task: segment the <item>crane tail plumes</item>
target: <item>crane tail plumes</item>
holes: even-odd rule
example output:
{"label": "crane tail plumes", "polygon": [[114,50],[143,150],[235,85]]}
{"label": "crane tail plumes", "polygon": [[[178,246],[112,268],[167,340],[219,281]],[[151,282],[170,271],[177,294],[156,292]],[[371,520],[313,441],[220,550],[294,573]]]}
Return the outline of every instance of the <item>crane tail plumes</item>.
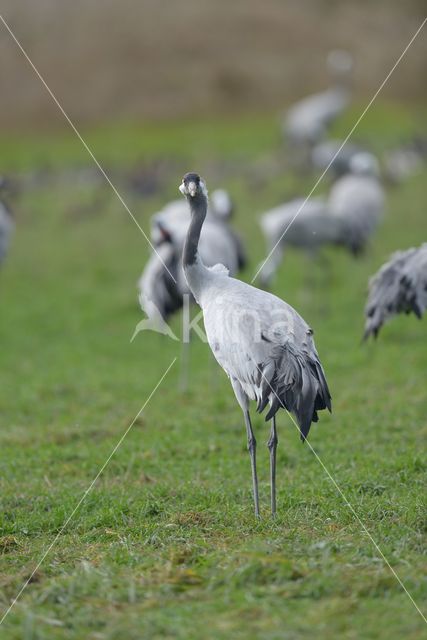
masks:
{"label": "crane tail plumes", "polygon": [[266,365],[261,375],[260,388],[260,396],[258,402],[257,410],[261,413],[270,401],[270,408],[266,416],[266,421],[270,420],[280,408],[284,408],[295,416],[299,427],[302,441],[306,439],[312,423],[318,421],[318,411],[325,409],[331,410],[331,397],[322,367],[316,356],[298,353],[288,345],[280,347],[280,354],[270,363]]}
{"label": "crane tail plumes", "polygon": [[393,316],[400,313],[413,313],[420,319],[427,308],[427,242],[418,248],[405,251],[395,252],[391,257],[371,279],[369,283],[369,295],[365,310],[366,321],[363,339],[367,340],[371,335],[376,338],[382,326]]}

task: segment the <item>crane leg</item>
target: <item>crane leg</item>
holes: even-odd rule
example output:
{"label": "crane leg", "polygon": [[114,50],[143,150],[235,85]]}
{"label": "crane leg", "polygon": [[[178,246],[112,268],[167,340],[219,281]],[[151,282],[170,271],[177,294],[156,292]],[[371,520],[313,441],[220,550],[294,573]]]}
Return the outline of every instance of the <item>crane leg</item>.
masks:
{"label": "crane leg", "polygon": [[256,440],[253,431],[250,418],[249,411],[245,409],[244,413],[248,444],[248,448],[251,460],[251,461],[254,503],[255,515],[258,519],[260,517],[259,508],[259,504],[258,483],[256,465]]}
{"label": "crane leg", "polygon": [[276,418],[277,417],[273,416],[271,424],[271,428],[270,435],[267,445],[270,453],[270,473],[271,495],[271,510],[273,518],[276,514],[276,453],[278,441],[276,426]]}

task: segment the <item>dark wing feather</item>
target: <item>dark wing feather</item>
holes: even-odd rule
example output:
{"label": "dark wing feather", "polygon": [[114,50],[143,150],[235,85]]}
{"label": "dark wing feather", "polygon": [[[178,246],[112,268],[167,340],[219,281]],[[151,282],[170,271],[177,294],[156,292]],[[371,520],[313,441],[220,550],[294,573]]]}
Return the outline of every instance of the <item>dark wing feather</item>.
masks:
{"label": "dark wing feather", "polygon": [[376,337],[383,324],[395,314],[412,312],[420,318],[427,307],[427,295],[426,291],[427,279],[427,243],[416,249],[412,248],[406,251],[395,252],[391,257],[370,280],[368,300],[365,309],[366,320],[365,324],[364,339],[372,335]]}
{"label": "dark wing feather", "polygon": [[[152,303],[165,321],[176,311],[182,307],[183,303],[182,295],[177,286],[179,258],[167,242],[157,247],[158,253],[153,252],[148,262],[140,280],[140,291],[141,295]],[[172,250],[168,253],[162,251],[164,246]]]}
{"label": "dark wing feather", "polygon": [[270,420],[280,408],[285,408],[295,416],[300,430],[301,438],[304,442],[309,432],[311,423],[318,421],[317,411],[325,409],[331,410],[331,397],[322,366],[314,350],[312,354],[307,351],[299,352],[289,344],[285,344],[276,350],[274,361],[274,374],[259,403],[258,409],[261,413],[268,401],[272,402],[265,420]]}

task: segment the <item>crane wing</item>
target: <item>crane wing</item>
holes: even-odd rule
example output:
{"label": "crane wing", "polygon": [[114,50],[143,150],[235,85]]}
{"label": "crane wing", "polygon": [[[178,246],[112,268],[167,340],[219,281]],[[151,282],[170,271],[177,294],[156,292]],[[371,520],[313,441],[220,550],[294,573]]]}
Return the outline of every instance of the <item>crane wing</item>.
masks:
{"label": "crane wing", "polygon": [[365,312],[366,317],[364,339],[372,335],[376,337],[382,325],[397,313],[408,313],[412,312],[420,318],[427,307],[427,242],[420,247],[394,253],[391,257],[369,281],[369,292]]}
{"label": "crane wing", "polygon": [[228,279],[232,287],[222,290],[203,307],[208,341],[217,360],[231,378],[238,381],[249,399],[257,401],[257,410],[261,413],[269,402],[271,404],[265,420],[271,419],[281,407],[293,413],[298,421],[302,439],[307,436],[312,422],[318,420],[317,411],[326,408],[331,409],[331,399],[325,376],[314,345],[311,329],[294,309],[273,295],[232,279]]}

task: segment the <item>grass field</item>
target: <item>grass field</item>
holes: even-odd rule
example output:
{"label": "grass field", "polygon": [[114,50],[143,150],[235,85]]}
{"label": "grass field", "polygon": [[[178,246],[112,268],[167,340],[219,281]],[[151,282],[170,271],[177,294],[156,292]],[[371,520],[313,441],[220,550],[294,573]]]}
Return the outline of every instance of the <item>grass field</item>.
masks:
{"label": "grass field", "polygon": [[[1,639],[237,639],[362,638],[415,640],[424,636],[425,623],[310,450],[303,445],[285,413],[279,419],[278,482],[278,518],[269,519],[267,426],[258,415],[255,420],[263,520],[253,519],[249,460],[241,414],[225,375],[212,363],[207,346],[196,340],[191,346],[190,390],[184,396],[178,392],[179,363],[178,359],[1,626]],[[0,578],[2,611],[6,610],[173,359],[180,356],[180,345],[154,333],[142,333],[130,344],[134,326],[143,317],[137,308],[135,283],[149,252],[145,240],[107,185],[76,178],[76,168],[91,165],[79,142],[69,134],[54,138],[31,136],[2,138],[2,169],[15,173],[43,167],[51,178],[16,198],[17,229],[10,255],[0,272],[2,382],[0,386]],[[309,266],[302,256],[289,252],[273,290],[295,306],[312,326],[333,395],[334,415],[324,415],[310,433],[310,442],[420,608],[426,613],[425,510],[426,367],[427,363],[426,322],[401,316],[385,328],[377,343],[360,344],[367,279],[393,250],[419,243],[427,238],[426,171],[389,191],[387,216],[367,255],[358,262],[339,252],[331,252],[332,274],[326,285],[320,270],[310,293],[305,287]],[[280,152],[275,119],[267,116],[224,122],[189,122],[149,127],[123,126],[86,133],[98,160],[108,168],[141,225],[148,231],[149,215],[166,200],[177,195],[177,186],[184,171],[198,168],[213,189],[220,182],[231,189],[238,207],[235,222],[248,244],[251,264],[243,277],[249,280],[264,252],[256,222],[257,213],[292,194],[306,193],[314,179],[284,178],[280,171]],[[380,150],[420,127],[421,113],[379,104],[363,121],[357,136]],[[129,190],[120,170],[135,165],[152,166],[153,158],[164,162],[163,188],[142,199]],[[341,122],[338,134],[346,132],[357,114],[357,109]],[[179,331],[178,316],[172,326]]]}

